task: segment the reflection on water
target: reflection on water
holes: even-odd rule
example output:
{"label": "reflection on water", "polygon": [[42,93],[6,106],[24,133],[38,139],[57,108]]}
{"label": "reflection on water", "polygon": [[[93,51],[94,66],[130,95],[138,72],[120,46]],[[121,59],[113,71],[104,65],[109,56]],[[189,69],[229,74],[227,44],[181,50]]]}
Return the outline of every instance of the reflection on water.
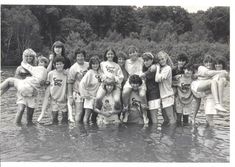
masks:
{"label": "reflection on water", "polygon": [[[178,127],[164,127],[154,125],[146,127],[142,125],[114,125],[98,126],[94,124],[85,125],[81,124],[57,125],[50,125],[50,114],[47,113],[45,118],[43,118],[43,124],[37,124],[33,126],[25,126],[25,115],[22,121],[23,126],[17,126],[13,123],[16,112],[16,103],[15,90],[11,89],[1,98],[1,128],[0,126],[1,137],[0,141],[1,145],[1,161],[40,161],[44,162],[53,161],[63,161],[67,162],[72,161],[76,162],[81,161],[85,162],[90,161],[103,162],[107,162],[111,161],[116,162],[122,161],[139,162],[229,162],[230,153],[229,155],[230,142],[229,137],[230,133],[229,122],[229,113],[220,113],[215,119],[216,127],[213,129],[205,127],[205,117],[203,113],[199,113],[198,119],[200,124],[194,128],[190,126]],[[4,74],[3,79],[13,74],[14,69],[3,69]],[[35,110],[34,121],[35,122],[40,113],[40,106]],[[38,99],[40,105],[42,99]]]}

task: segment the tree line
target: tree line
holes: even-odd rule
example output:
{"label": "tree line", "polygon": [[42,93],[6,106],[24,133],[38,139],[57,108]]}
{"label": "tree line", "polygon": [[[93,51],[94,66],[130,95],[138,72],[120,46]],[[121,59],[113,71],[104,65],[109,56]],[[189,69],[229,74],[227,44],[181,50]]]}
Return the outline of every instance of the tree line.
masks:
{"label": "tree line", "polygon": [[224,57],[227,62],[229,62],[230,19],[230,7],[218,7],[210,8],[206,11],[199,11],[196,13],[189,13],[183,8],[179,6],[145,6],[141,8],[133,6],[74,6],[40,5],[1,5],[1,65],[17,65],[20,63],[23,50],[30,47],[40,54],[48,57],[53,41],[60,40],[66,44],[67,55],[72,59],[74,49],[78,47],[84,48],[87,52],[89,56],[95,54],[102,56],[104,51],[108,46],[112,46],[117,50],[126,50],[129,45],[135,45],[140,48],[140,52],[149,51],[155,53],[163,49],[167,51],[174,59],[178,53],[184,52],[196,62],[200,62],[203,54],[209,52],[215,55]]}

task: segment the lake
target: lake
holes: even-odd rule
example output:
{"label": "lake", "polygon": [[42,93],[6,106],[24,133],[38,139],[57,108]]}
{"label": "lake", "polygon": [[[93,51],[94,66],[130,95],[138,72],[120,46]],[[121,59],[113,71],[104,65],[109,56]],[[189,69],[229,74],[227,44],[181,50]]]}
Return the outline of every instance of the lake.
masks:
{"label": "lake", "polygon": [[[202,107],[197,117],[199,125],[193,128],[192,126],[163,127],[159,124],[146,126],[140,125],[126,125],[128,124],[99,126],[95,124],[87,124],[89,125],[71,123],[67,125],[51,125],[50,113],[46,113],[45,117],[42,120],[42,124],[35,123],[40,113],[41,105],[44,92],[39,92],[39,104],[35,111],[33,119],[35,126],[27,126],[25,122],[26,112],[22,120],[22,125],[18,126],[14,124],[14,120],[17,108],[16,101],[16,90],[12,87],[8,92],[1,97],[1,124],[0,129],[1,137],[0,141],[1,145],[1,161],[4,162],[86,162],[230,162],[230,112],[220,112],[215,117],[215,128],[206,127],[205,116]],[[2,67],[1,82],[9,76],[14,76],[15,67]],[[229,84],[225,91],[225,108],[229,109],[230,102]],[[160,116],[160,123],[162,120]]]}

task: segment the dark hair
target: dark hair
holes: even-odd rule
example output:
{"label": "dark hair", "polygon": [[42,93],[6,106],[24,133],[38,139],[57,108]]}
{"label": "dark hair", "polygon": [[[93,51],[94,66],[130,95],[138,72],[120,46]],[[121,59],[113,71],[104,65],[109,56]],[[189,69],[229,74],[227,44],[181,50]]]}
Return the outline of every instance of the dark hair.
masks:
{"label": "dark hair", "polygon": [[77,56],[77,54],[83,54],[85,59],[86,57],[86,51],[80,48],[77,48],[74,53],[74,58],[78,57]]}
{"label": "dark hair", "polygon": [[116,87],[115,81],[112,77],[112,79],[110,78],[104,81],[104,89],[107,90],[106,87],[108,85],[112,85],[113,87],[113,91]]}
{"label": "dark hair", "polygon": [[185,61],[186,63],[184,64],[187,64],[189,60],[188,59],[187,55],[183,53],[179,54],[177,57],[177,61]]}
{"label": "dark hair", "polygon": [[137,47],[133,45],[129,46],[128,50],[128,54],[133,51],[137,51],[138,52],[139,51]]}
{"label": "dark hair", "polygon": [[117,57],[120,58],[124,58],[126,61],[127,57],[127,54],[126,53],[122,51],[118,51],[117,53]]}
{"label": "dark hair", "polygon": [[129,79],[129,84],[137,84],[142,85],[143,81],[142,83],[142,80],[138,75],[134,74],[135,75],[131,75]]}
{"label": "dark hair", "polygon": [[194,64],[193,64],[187,63],[189,64],[185,64],[183,68],[184,71],[186,69],[193,72],[194,73],[195,73],[195,69]]}
{"label": "dark hair", "polygon": [[204,56],[203,63],[210,62],[214,65],[215,61],[215,60],[211,55],[207,54]]}
{"label": "dark hair", "polygon": [[52,45],[52,51],[55,56],[57,54],[54,52],[54,48],[57,47],[63,48],[62,49],[61,57],[62,55],[64,58],[65,54],[65,49],[64,45],[61,41],[57,41],[53,43],[55,44]]}
{"label": "dark hair", "polygon": [[53,61],[54,66],[57,62],[63,62],[61,63],[65,64],[65,58],[61,56],[56,56],[54,60]]}
{"label": "dark hair", "polygon": [[95,55],[91,57],[89,61],[89,65],[88,69],[92,69],[92,64],[98,63],[99,64],[99,68],[98,69],[100,68],[100,60],[98,56],[96,55]]}
{"label": "dark hair", "polygon": [[222,64],[224,70],[225,69],[227,68],[225,61],[225,59],[223,57],[219,56],[215,58],[215,64]]}
{"label": "dark hair", "polygon": [[146,52],[142,54],[143,61],[144,60],[154,60],[154,57],[152,53],[150,52]]}
{"label": "dark hair", "polygon": [[107,56],[106,55],[108,51],[112,51],[114,55],[113,62],[117,63],[118,61],[117,62],[118,59],[116,53],[113,48],[109,48],[105,51],[104,56],[104,61],[108,60],[107,59]]}

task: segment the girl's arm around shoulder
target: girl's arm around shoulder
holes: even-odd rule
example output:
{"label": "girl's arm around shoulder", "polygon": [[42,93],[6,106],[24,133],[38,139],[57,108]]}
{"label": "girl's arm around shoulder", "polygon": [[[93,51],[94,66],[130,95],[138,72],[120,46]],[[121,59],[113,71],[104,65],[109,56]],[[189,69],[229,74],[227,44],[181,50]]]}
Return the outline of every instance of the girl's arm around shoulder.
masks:
{"label": "girl's arm around shoulder", "polygon": [[168,66],[161,67],[161,73],[159,68],[159,72],[158,69],[155,76],[155,81],[158,82],[160,82],[169,78],[170,77],[172,77],[172,71],[171,67],[167,65]]}

